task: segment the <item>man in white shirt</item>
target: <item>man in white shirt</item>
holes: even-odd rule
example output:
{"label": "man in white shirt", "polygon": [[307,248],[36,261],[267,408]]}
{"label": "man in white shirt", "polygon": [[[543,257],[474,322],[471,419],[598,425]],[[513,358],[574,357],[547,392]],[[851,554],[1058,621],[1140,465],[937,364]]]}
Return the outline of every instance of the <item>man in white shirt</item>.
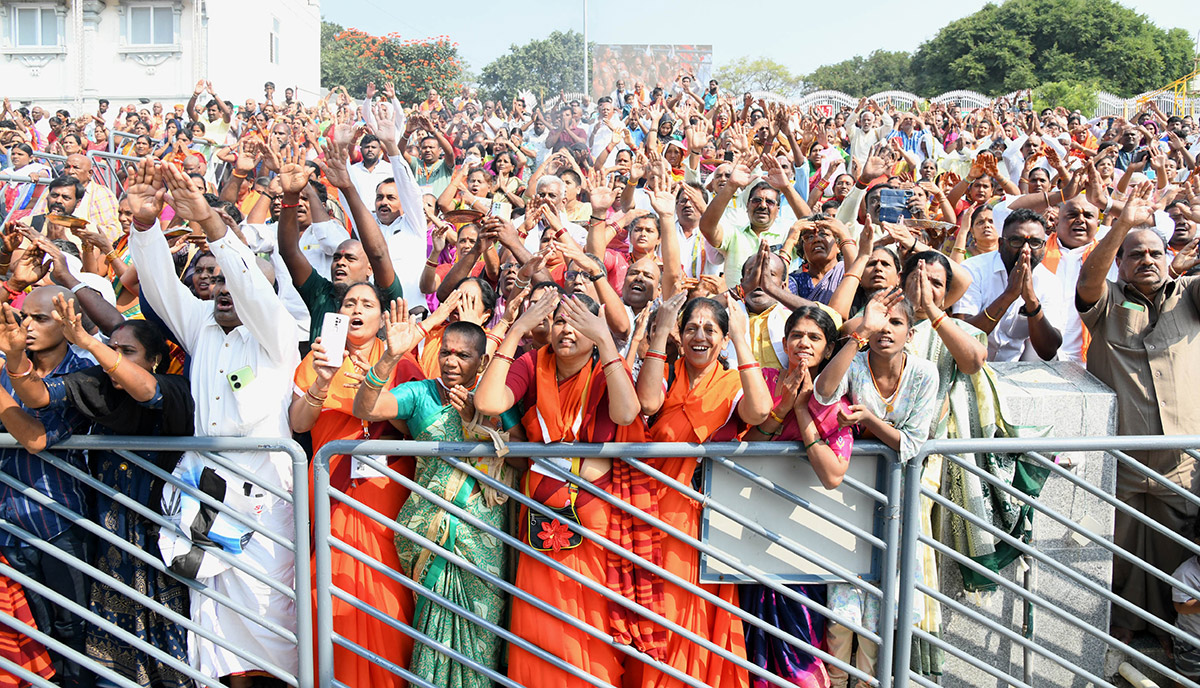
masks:
{"label": "man in white shirt", "polygon": [[565,184],[560,177],[552,175],[544,175],[539,178],[535,189],[534,200],[525,216],[524,228],[526,232],[524,244],[529,253],[537,253],[540,248],[542,236],[547,228],[554,229],[556,233],[567,232],[581,247],[587,244],[587,230],[578,224],[566,220],[565,207]]}
{"label": "man in white shirt", "polygon": [[973,279],[965,294],[954,307],[954,315],[988,333],[988,361],[1053,360],[1063,342],[1064,303],[1060,286],[1053,273],[1040,263],[1045,257],[1047,242],[1047,226],[1044,218],[1033,210],[1019,209],[1010,214],[1004,224],[998,250],[968,259],[962,265]]}
{"label": "man in white shirt", "polygon": [[702,186],[693,183],[682,186],[676,200],[676,228],[685,277],[697,278],[703,275],[722,275],[724,267],[724,256],[713,246],[707,242],[699,229],[699,222],[707,206],[707,195]]}
{"label": "man in white shirt", "polygon": [[[848,127],[848,136],[850,143],[850,153],[853,161],[857,161],[860,166],[864,164],[870,153],[871,147],[877,143],[886,140],[893,127],[893,120],[887,112],[879,109],[878,119],[872,108],[865,108],[865,99],[859,103],[860,112],[856,123]],[[877,105],[872,102],[870,107],[878,109]]]}
{"label": "man in white shirt", "polygon": [[396,125],[389,112],[382,111],[376,113],[378,120],[377,130],[390,160],[393,176],[379,185],[374,196],[376,216],[404,296],[410,308],[422,304],[420,278],[428,250],[428,228],[422,200],[422,190],[396,142],[394,132]]}
{"label": "man in white shirt", "polygon": [[[279,294],[289,312],[299,327],[298,335],[307,342],[310,314],[301,297],[293,285],[290,273],[278,252],[278,219],[281,207],[282,190],[277,180],[273,180],[269,192],[277,198],[271,202],[270,222],[262,224],[244,223],[241,228],[251,251],[268,254],[278,278]],[[310,184],[305,193],[301,195],[298,216],[300,231],[300,248],[305,258],[319,274],[330,274],[334,256],[339,245],[351,237],[342,225],[335,220],[326,219],[318,222],[313,222],[312,208],[324,209],[314,186]]]}
{"label": "man in white shirt", "polygon": [[[191,387],[196,404],[195,428],[197,436],[286,437],[290,434],[287,416],[294,371],[300,360],[291,318],[251,250],[227,232],[226,226],[210,208],[193,182],[174,166],[154,166],[143,160],[126,191],[134,217],[130,246],[141,282],[142,292],[192,358]],[[207,556],[196,575],[203,584],[247,608],[259,611],[261,617],[250,619],[202,595],[192,596],[191,619],[236,647],[294,674],[299,668],[294,644],[258,624],[265,621],[295,631],[295,602],[243,572],[242,567],[287,585],[294,573],[294,553],[261,533],[268,532],[290,539],[294,534],[293,505],[263,486],[290,494],[293,485],[291,462],[286,454],[264,452],[230,453],[223,458],[257,480],[258,484],[200,455],[186,452],[175,475],[198,464],[215,473],[228,486],[226,504],[255,526],[239,553],[228,553],[240,565],[236,569],[223,560]],[[221,270],[211,304],[197,299],[175,276],[169,247],[156,221],[162,208],[161,183],[164,176],[177,214],[203,230]],[[193,664],[203,673],[214,678],[263,669],[195,634],[191,634]],[[188,553],[170,546],[188,533],[186,528],[159,539],[169,562]],[[171,517],[177,489],[169,485],[163,492],[164,511]]]}
{"label": "man in white shirt", "polygon": [[590,152],[595,162],[595,167],[601,169],[610,166],[609,160],[614,156],[616,150],[607,158],[601,159],[600,156],[613,138],[625,128],[622,121],[616,117],[613,104],[611,98],[604,96],[597,101],[599,119],[591,126],[590,139]]}
{"label": "man in white shirt", "polygon": [[[382,162],[383,145],[375,135],[365,134],[359,142],[359,150],[362,158],[361,162],[350,165],[349,174],[360,199],[374,199],[377,187],[392,176],[391,166]],[[345,193],[339,191],[339,196],[344,208],[349,206]],[[351,217],[352,227],[357,228],[357,224]]]}

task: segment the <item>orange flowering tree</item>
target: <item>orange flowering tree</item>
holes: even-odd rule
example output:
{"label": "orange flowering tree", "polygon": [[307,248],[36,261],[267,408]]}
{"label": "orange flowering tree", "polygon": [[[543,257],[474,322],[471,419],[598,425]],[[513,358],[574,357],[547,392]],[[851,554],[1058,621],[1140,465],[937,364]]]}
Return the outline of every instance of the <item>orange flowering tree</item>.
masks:
{"label": "orange flowering tree", "polygon": [[458,44],[445,35],[423,39],[407,39],[396,33],[376,36],[354,28],[347,29],[325,22],[322,34],[322,85],[329,89],[342,84],[356,97],[365,94],[367,82],[374,81],[381,90],[384,82],[394,81],[397,98],[405,105],[423,101],[431,87],[440,93],[453,93],[460,88],[466,68],[458,52]]}

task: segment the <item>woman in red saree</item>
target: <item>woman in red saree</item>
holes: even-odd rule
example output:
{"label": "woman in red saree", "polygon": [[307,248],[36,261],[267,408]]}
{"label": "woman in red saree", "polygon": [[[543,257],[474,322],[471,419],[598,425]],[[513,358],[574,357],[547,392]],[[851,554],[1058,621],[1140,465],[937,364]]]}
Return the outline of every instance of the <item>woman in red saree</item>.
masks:
{"label": "woman in red saree", "polygon": [[[637,441],[644,438],[632,378],[614,343],[600,308],[587,296],[561,297],[556,290],[547,290],[511,327],[476,389],[475,404],[479,413],[499,415],[521,401],[524,409],[522,424],[530,441],[553,442]],[[574,534],[559,519],[571,518],[594,532],[607,536],[613,510],[608,503],[533,466],[522,479],[523,494],[561,512],[560,518],[547,518],[522,506],[517,536],[552,558],[600,585],[607,585],[613,567],[608,552],[594,543]],[[514,597],[510,628],[515,634],[608,683],[622,685],[623,655],[606,643]],[[614,635],[612,604],[603,596],[528,555],[520,555],[515,585],[600,631],[603,636]],[[588,685],[510,643],[508,676],[523,685],[555,687]],[[560,458],[552,461],[604,490],[612,484],[612,467],[609,459]],[[550,316],[550,345],[512,359],[522,337]]]}
{"label": "woman in red saree", "polygon": [[[386,346],[377,336],[383,322],[380,295],[374,285],[362,282],[348,288],[338,311],[350,318],[344,358],[338,367],[329,366],[330,354],[323,348],[319,337],[296,371],[294,395],[288,414],[295,432],[311,431],[314,453],[331,440],[378,438],[392,430],[386,423],[370,424],[353,416],[353,403],[364,373],[384,356]],[[388,617],[406,623],[411,621],[414,603],[412,595],[402,585],[335,548],[331,553],[332,584],[384,613]],[[408,497],[409,489],[360,465],[349,456],[339,455],[330,458],[330,485],[393,520]],[[407,667],[413,641],[408,635],[336,598],[332,600],[334,631],[399,666]],[[392,530],[343,503],[332,499],[330,507],[330,534],[392,570],[401,570]],[[338,644],[334,644],[334,677],[351,688],[399,688],[407,683],[389,670]],[[388,387],[422,378],[415,358],[410,354],[389,363],[394,369]],[[389,467],[411,479],[416,471],[412,457],[387,457]],[[312,470],[310,466],[310,513],[316,497],[312,492]],[[394,312],[407,312],[402,301],[393,303]]]}
{"label": "woman in red saree", "polygon": [[[684,305],[685,293],[674,295],[660,307],[636,387],[642,412],[651,418],[649,431],[652,441],[701,443],[732,438],[717,435],[736,414],[737,424],[753,426],[766,420],[772,408],[772,397],[748,342],[746,311],[736,307],[728,309],[711,298],[695,298]],[[670,583],[664,582],[666,618],[740,657],[746,658],[743,624],[738,617]],[[675,633],[667,633],[666,663],[709,685],[730,687],[749,686],[747,670]],[[655,483],[659,516],[670,525],[692,537],[698,537],[702,505],[669,486]],[[675,537],[664,536],[662,544],[665,569],[693,585],[699,585],[699,552]],[[694,458],[683,457],[647,461],[653,466],[682,484],[689,485],[700,463]],[[684,684],[642,663],[630,667],[631,679],[642,673],[635,686],[679,686]],[[727,584],[700,586],[736,607],[739,601],[736,586]],[[678,360],[668,367],[666,348],[680,308]],[[731,339],[741,365],[729,370],[719,356]]]}

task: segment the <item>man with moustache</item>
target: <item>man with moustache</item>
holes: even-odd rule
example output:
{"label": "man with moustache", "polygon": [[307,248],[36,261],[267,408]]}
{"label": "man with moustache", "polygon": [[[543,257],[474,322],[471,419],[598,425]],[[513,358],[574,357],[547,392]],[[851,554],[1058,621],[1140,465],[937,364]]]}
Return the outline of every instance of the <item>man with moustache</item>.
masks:
{"label": "man with moustache", "polygon": [[1018,209],[1006,217],[998,250],[968,259],[962,265],[973,279],[963,297],[955,306],[954,315],[988,333],[989,361],[1053,360],[1062,344],[1063,301],[1054,273],[1041,264],[1046,253],[1047,227],[1045,219],[1033,210]]}
{"label": "man with moustache", "polygon": [[[1196,267],[1196,252],[1180,252],[1169,265],[1166,247],[1154,228],[1153,184],[1148,182],[1132,190],[1113,225],[1082,264],[1074,304],[1092,336],[1088,351],[1087,370],[1114,390],[1118,406],[1118,435],[1191,434],[1200,426],[1200,406],[1187,399],[1200,383],[1200,277],[1173,277]],[[1161,483],[1149,479],[1120,462],[1117,477],[1116,498],[1173,532],[1182,533],[1197,510],[1195,505]],[[1113,543],[1159,569],[1170,572],[1191,555],[1184,547],[1119,510],[1115,514]],[[1113,571],[1114,591],[1134,606],[1169,621],[1174,617],[1171,588],[1143,568],[1117,556]],[[1195,492],[1196,459],[1178,450],[1128,452],[1132,457],[1186,491]],[[1111,631],[1118,640],[1129,641],[1134,632],[1148,629],[1147,623],[1126,609],[1113,605]],[[1111,283],[1105,277],[1115,260],[1119,278]],[[1160,641],[1169,642],[1169,636],[1160,635]]]}

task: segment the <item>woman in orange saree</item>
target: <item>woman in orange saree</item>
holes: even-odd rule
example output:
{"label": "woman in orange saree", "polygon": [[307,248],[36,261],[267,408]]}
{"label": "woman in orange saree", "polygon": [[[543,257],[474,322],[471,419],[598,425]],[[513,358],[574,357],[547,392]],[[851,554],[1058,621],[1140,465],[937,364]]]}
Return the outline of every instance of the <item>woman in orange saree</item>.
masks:
{"label": "woman in orange saree", "polygon": [[[612,339],[600,308],[587,296],[562,297],[556,290],[547,290],[510,328],[478,386],[474,403],[479,413],[499,415],[521,401],[525,410],[521,423],[530,441],[553,442],[638,441],[643,436],[632,378]],[[605,537],[614,510],[604,500],[562,481],[533,465],[521,481],[524,494],[561,513],[559,518],[549,518],[522,506],[519,521],[519,537],[551,558],[603,586],[610,577],[610,558],[604,548],[571,532],[560,519],[568,518]],[[512,605],[511,630],[517,635],[606,682],[621,685],[624,656],[605,641],[591,636],[515,597]],[[520,554],[516,585],[553,607],[564,611],[608,636],[612,635],[611,604],[605,597],[526,554]],[[584,682],[510,643],[508,677],[528,687],[584,686]],[[551,461],[598,487],[607,490],[613,479],[610,460],[561,458]],[[551,315],[550,344],[513,360],[520,340]]]}
{"label": "woman in orange saree", "polygon": [[[377,336],[382,324],[381,299],[375,286],[361,282],[348,288],[338,311],[350,318],[344,358],[338,367],[328,365],[331,353],[324,350],[319,337],[296,371],[294,396],[288,413],[293,430],[312,433],[314,453],[331,440],[378,438],[392,429],[385,423],[370,424],[353,416],[353,402],[364,373],[384,355],[385,345]],[[413,596],[402,585],[335,548],[331,553],[332,585],[374,607],[390,618],[409,624],[413,611]],[[393,520],[407,499],[410,490],[347,456],[339,455],[330,458],[330,485]],[[400,666],[406,668],[412,651],[412,638],[339,599],[333,598],[333,631]],[[401,570],[392,530],[335,499],[330,506],[330,534],[392,570]],[[407,683],[387,669],[338,644],[334,644],[334,677],[351,688],[399,688]],[[416,359],[409,355],[402,359],[390,380],[389,387],[422,378]],[[410,457],[386,457],[390,468],[412,479],[415,461]],[[313,474],[310,466],[310,514],[316,498],[312,493]],[[392,306],[405,312],[402,301]]]}
{"label": "woman in orange saree", "polygon": [[[735,438],[730,430],[727,438],[717,432],[728,425],[756,425],[766,420],[772,408],[772,397],[748,343],[746,312],[735,306],[727,310],[719,301],[698,297],[684,304],[685,292],[672,297],[660,307],[636,387],[641,409],[651,419],[649,429],[651,441],[696,443]],[[738,617],[664,580],[666,618],[741,658],[746,658],[743,624]],[[667,633],[666,663],[711,686],[749,686],[748,671],[677,634]],[[702,505],[689,497],[656,481],[657,508],[663,521],[693,538],[698,537]],[[664,568],[693,585],[699,585],[699,552],[675,537],[663,536]],[[677,481],[689,486],[699,463],[695,458],[650,459],[647,463]],[[638,686],[680,686],[684,684],[644,664],[630,665],[630,676]],[[699,586],[737,608],[738,594],[734,584]],[[667,365],[666,346],[682,306],[679,322],[679,356],[672,366]],[[731,340],[741,365],[729,370],[719,356]]]}

